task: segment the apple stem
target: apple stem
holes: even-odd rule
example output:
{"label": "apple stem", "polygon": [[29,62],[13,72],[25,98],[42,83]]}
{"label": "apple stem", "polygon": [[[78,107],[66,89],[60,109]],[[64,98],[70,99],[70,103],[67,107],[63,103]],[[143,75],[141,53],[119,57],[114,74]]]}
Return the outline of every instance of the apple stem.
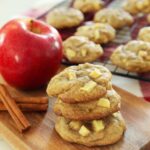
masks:
{"label": "apple stem", "polygon": [[[41,32],[40,28],[39,27],[35,27],[37,26],[33,23],[35,23],[33,19],[31,19],[30,22],[30,31],[34,33],[40,34]],[[35,26],[34,27],[34,25],[35,25]]]}

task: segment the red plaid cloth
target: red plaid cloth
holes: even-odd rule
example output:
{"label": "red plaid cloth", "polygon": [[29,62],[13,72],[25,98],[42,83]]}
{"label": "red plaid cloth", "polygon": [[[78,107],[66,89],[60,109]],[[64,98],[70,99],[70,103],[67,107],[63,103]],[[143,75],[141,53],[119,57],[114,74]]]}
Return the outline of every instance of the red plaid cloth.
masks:
{"label": "red plaid cloth", "polygon": [[[132,27],[123,29],[118,32],[119,38],[116,38],[115,42],[108,44],[104,46],[103,47],[105,51],[103,58],[100,60],[108,59],[113,51],[118,45],[123,44],[129,41],[129,40],[136,39],[137,35],[137,34],[139,30],[140,29],[145,26],[148,26],[148,23],[146,19],[146,16],[142,16],[140,17],[135,17],[135,21]],[[47,9],[40,8],[38,9],[32,9],[26,12],[25,15],[28,16],[36,18],[43,20],[45,20],[45,16],[47,13],[48,12]],[[150,101],[150,82],[139,81],[140,86],[142,94],[143,94],[143,98],[144,98],[148,101]],[[59,31],[62,36],[63,39],[65,39],[69,36],[73,34],[75,32],[76,28],[71,28],[73,29],[61,30]],[[120,2],[122,2],[119,0],[103,0],[105,1],[105,5],[106,7],[110,5],[111,3],[115,3],[116,4],[112,6],[118,7]],[[86,21],[90,20],[93,16],[93,14],[86,14]],[[150,77],[150,73],[147,73],[143,76],[147,76]],[[83,24],[87,23],[88,22],[84,22]],[[129,36],[130,34],[130,38]]]}

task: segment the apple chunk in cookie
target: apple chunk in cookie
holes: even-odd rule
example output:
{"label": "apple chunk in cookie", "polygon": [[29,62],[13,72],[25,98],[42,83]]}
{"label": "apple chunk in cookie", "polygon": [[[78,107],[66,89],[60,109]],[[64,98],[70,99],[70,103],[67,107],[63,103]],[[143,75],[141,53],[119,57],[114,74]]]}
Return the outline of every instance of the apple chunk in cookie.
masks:
{"label": "apple chunk in cookie", "polygon": [[75,63],[80,63],[91,62],[97,59],[101,56],[102,56],[103,52],[103,51],[102,47],[98,44],[96,44],[93,42],[88,40],[88,38],[81,36],[71,36],[70,38],[66,39],[63,43],[64,51],[64,55],[70,62]]}

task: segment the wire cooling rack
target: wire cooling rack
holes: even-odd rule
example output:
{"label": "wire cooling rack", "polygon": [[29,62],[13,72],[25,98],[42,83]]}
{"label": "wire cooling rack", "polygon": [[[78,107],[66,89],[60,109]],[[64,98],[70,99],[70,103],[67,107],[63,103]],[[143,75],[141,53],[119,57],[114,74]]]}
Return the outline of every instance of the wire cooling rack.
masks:
{"label": "wire cooling rack", "polygon": [[[148,73],[139,74],[127,71],[116,66],[112,64],[110,60],[108,59],[106,59],[102,61],[99,60],[95,62],[92,63],[97,64],[99,64],[104,66],[108,68],[112,73],[113,74],[129,78],[150,82],[150,72]],[[131,27],[133,28],[126,27],[118,31],[117,30],[117,35],[115,40],[114,43],[114,44],[118,45],[123,44],[131,40],[137,36],[133,34],[133,38],[131,35],[131,31],[132,33],[134,29],[136,31],[135,34],[137,33],[140,28],[145,26],[148,24],[144,22],[143,21],[143,17],[141,17],[142,19],[140,20],[139,18],[138,22]],[[70,4],[71,0],[65,0],[60,3],[59,3],[52,8],[50,9],[46,12],[37,17],[37,19],[41,19],[44,20],[44,19],[48,12],[49,12],[55,8],[63,7],[67,7],[71,5]],[[124,1],[116,0],[103,0],[111,3],[106,7],[116,7],[114,8],[120,7],[120,4]],[[68,62],[67,60],[63,59],[62,64],[68,66],[75,65]],[[105,53],[107,50],[107,49],[103,52]]]}

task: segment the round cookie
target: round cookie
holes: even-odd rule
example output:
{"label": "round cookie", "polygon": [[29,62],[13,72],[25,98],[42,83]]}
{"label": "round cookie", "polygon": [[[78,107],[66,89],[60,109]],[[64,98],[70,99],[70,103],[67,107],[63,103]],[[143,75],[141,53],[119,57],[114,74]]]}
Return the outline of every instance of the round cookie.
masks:
{"label": "round cookie", "polygon": [[70,103],[84,102],[94,100],[99,98],[106,94],[106,92],[107,90],[112,88],[110,81],[112,76],[109,70],[106,68],[100,65],[96,65],[87,63],[83,64],[81,64],[77,66],[72,66],[67,68],[63,71],[58,74],[54,77],[52,78],[48,85],[47,90],[47,94],[50,96],[59,96],[57,97],[63,101],[63,102]]}
{"label": "round cookie", "polygon": [[101,0],[75,0],[73,4],[73,7],[80,10],[84,13],[91,12],[95,12],[103,8],[104,4],[105,3]]}
{"label": "round cookie", "polygon": [[104,97],[97,99],[99,100],[92,101],[85,103],[70,104],[62,102],[61,100],[57,100],[54,106],[54,112],[58,115],[63,116],[68,119],[75,120],[91,120],[103,118],[110,115],[115,112],[117,112],[120,108],[120,101],[121,99],[119,95],[112,89],[113,90],[108,90],[106,95]]}
{"label": "round cookie", "polygon": [[121,28],[125,26],[130,26],[133,22],[133,17],[127,12],[122,9],[104,8],[106,9],[103,9],[99,11],[95,14],[94,19],[95,22],[106,23],[110,24],[112,27],[117,28],[115,29]]}
{"label": "round cookie", "polygon": [[150,27],[142,27],[144,28],[140,29],[138,36],[138,39],[143,41],[150,42]]}
{"label": "round cookie", "polygon": [[81,122],[77,123],[78,125],[75,129],[71,122],[63,117],[59,117],[57,121],[56,120],[55,128],[57,132],[61,137],[67,141],[74,143],[82,144],[88,146],[99,146],[113,144],[120,140],[121,139],[126,128],[125,125],[125,123],[120,113],[118,112],[119,113],[115,113],[115,114],[98,121],[96,120],[88,122]]}
{"label": "round cookie", "polygon": [[94,42],[88,40],[88,38],[80,36],[72,36],[70,37],[66,40],[63,42],[64,51],[64,55],[70,62],[75,63],[80,63],[91,62],[97,59],[103,54],[103,50],[101,46],[99,44],[95,44]]}
{"label": "round cookie", "polygon": [[144,72],[149,72],[150,70],[150,44],[149,42],[139,41],[131,41],[125,45],[122,45],[117,48],[113,53],[111,57],[111,62],[119,67],[124,69],[128,71],[141,73]]}
{"label": "round cookie", "polygon": [[59,8],[58,10],[58,8],[48,13],[48,15],[46,17],[46,21],[47,23],[52,25],[53,26],[58,29],[69,28],[74,27],[79,25],[83,22],[84,18],[84,16],[81,11],[73,8]]}
{"label": "round cookie", "polygon": [[148,0],[126,0],[123,6],[125,10],[132,14],[136,14],[141,12],[144,13],[150,13],[150,1]]}
{"label": "round cookie", "polygon": [[100,23],[96,23],[89,25],[85,25],[78,28],[75,34],[76,35],[80,36],[84,36],[88,38],[90,40],[96,43],[101,43],[99,44],[107,43],[114,40],[115,38],[116,33],[114,28],[108,24]]}

